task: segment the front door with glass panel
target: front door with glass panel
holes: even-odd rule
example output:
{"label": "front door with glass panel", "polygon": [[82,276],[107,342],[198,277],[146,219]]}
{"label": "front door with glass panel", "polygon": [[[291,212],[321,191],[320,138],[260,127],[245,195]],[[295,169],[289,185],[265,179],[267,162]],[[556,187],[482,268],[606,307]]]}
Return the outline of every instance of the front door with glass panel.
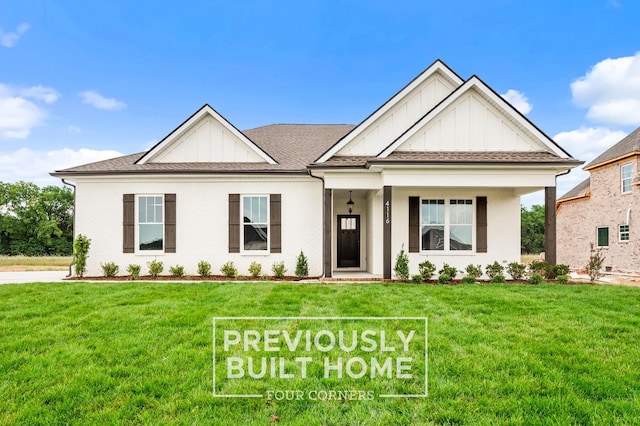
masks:
{"label": "front door with glass panel", "polygon": [[337,238],[337,267],[360,267],[360,215],[338,215]]}

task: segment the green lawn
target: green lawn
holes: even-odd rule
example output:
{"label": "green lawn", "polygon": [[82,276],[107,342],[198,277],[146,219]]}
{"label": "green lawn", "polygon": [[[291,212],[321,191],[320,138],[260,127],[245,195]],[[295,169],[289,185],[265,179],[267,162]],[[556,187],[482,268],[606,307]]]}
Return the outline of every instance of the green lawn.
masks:
{"label": "green lawn", "polygon": [[[530,424],[640,424],[640,288],[616,286],[504,285],[469,285],[447,286],[390,284],[187,283],[70,283],[0,285],[0,424],[173,424],[269,425],[271,415],[277,415],[281,425]],[[420,399],[379,399],[369,401],[281,402],[258,399],[217,399],[212,397],[212,316],[427,316],[429,320],[429,397]]]}

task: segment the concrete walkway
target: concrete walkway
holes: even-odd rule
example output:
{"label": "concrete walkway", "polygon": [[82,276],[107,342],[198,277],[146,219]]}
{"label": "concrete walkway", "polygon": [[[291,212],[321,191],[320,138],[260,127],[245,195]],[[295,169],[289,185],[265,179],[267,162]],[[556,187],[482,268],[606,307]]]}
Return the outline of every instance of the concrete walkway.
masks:
{"label": "concrete walkway", "polygon": [[0,272],[0,284],[13,284],[22,283],[45,282],[61,282],[68,273],[67,271],[28,271],[26,272]]}

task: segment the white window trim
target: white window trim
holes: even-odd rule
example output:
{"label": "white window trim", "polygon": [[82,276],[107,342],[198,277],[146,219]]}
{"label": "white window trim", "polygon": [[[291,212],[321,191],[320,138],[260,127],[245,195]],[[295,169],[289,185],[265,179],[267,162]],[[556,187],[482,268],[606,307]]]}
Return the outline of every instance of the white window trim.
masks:
{"label": "white window trim", "polygon": [[[240,201],[240,253],[247,255],[270,255],[270,241],[271,237],[270,220],[270,194],[241,194]],[[266,201],[267,208],[266,215],[267,237],[267,246],[266,250],[245,250],[244,245],[244,231],[245,227],[244,216],[244,199],[252,197],[266,197],[267,203]]]}
{"label": "white window trim", "polygon": [[[611,227],[607,226],[597,226],[596,229],[596,247],[601,248],[607,248],[609,247],[611,243],[610,239],[611,237],[609,228]],[[607,244],[609,245],[603,246],[599,245],[599,230],[601,229],[605,229],[605,227],[608,231],[608,235]]]}
{"label": "white window trim", "polygon": [[[633,164],[634,163],[630,162],[628,163],[622,164],[620,169],[621,187],[621,194],[629,194],[632,192],[633,170]],[[623,178],[623,169],[628,166],[629,166],[631,170],[630,175],[628,178]],[[629,190],[627,191],[624,190],[624,183],[625,179],[629,179]]]}
{"label": "white window trim", "polygon": [[[468,256],[476,253],[476,232],[477,228],[476,217],[476,199],[473,197],[420,197],[420,211],[419,234],[420,254],[432,256],[443,255],[454,255]],[[422,246],[422,229],[425,224],[423,223],[422,208],[422,202],[426,200],[444,200],[445,209],[444,214],[444,227],[445,239],[444,243],[445,245],[443,250],[425,250]],[[472,246],[470,250],[450,250],[450,228],[452,224],[450,222],[450,200],[471,200],[472,212],[472,221],[471,225],[472,231]],[[439,226],[439,224],[435,224],[434,226]]]}
{"label": "white window trim", "polygon": [[[622,224],[618,226],[618,238],[619,236],[618,242],[623,243],[628,243],[630,240],[630,229],[628,224]],[[627,237],[629,237],[625,240],[622,239],[622,233],[623,235],[622,229],[621,231],[622,226],[627,226],[627,231],[623,233],[627,234]]]}
{"label": "white window trim", "polygon": [[[146,194],[136,194],[135,199],[135,251],[134,253],[140,255],[152,255],[150,256],[164,255],[166,246],[165,223],[165,199],[164,194],[157,194],[150,193]],[[163,220],[161,224],[162,226],[163,250],[140,250],[140,240],[139,235],[140,229],[139,214],[140,198],[143,197],[161,197],[162,201],[162,214]]]}

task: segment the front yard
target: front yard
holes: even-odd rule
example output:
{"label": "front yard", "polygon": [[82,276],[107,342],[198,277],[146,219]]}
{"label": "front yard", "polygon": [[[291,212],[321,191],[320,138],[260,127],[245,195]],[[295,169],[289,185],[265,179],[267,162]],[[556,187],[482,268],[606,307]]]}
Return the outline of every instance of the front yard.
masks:
{"label": "front yard", "polygon": [[[469,285],[447,286],[391,284],[194,283],[69,283],[0,285],[0,424],[262,424],[276,423],[297,425],[334,424],[388,425],[409,424],[638,424],[640,409],[640,290],[632,287],[575,285]],[[429,396],[424,398],[353,401],[267,401],[263,399],[212,398],[212,317],[255,316],[368,316],[429,317]],[[304,385],[293,380],[292,387]]]}

